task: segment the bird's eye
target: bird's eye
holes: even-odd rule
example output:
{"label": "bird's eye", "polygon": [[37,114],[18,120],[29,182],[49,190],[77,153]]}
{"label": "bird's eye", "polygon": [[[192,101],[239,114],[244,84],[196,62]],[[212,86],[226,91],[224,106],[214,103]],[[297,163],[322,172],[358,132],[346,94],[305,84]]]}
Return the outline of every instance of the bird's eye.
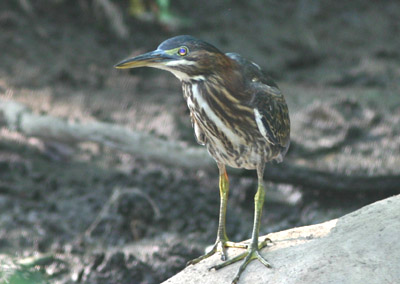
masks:
{"label": "bird's eye", "polygon": [[188,54],[188,48],[184,46],[179,48],[177,53],[179,54],[177,55],[184,56]]}

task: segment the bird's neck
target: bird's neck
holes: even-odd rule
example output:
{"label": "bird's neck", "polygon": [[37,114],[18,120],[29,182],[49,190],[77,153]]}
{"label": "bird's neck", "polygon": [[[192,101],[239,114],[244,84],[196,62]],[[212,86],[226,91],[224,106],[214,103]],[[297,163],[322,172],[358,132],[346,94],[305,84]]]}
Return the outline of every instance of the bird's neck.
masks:
{"label": "bird's neck", "polygon": [[184,72],[184,70],[174,69],[167,69],[172,73],[183,83],[187,83],[196,84],[202,82],[207,82],[218,81],[219,84],[227,83],[228,85],[236,88],[242,84],[243,84],[243,76],[238,67],[236,62],[227,56],[223,55],[222,57],[210,58],[199,68],[198,72],[190,74],[192,72]]}
{"label": "bird's neck", "polygon": [[194,100],[199,99],[199,97],[208,102],[217,99],[220,101],[224,101],[229,96],[231,101],[227,104],[233,106],[238,102],[246,100],[243,79],[240,72],[235,72],[232,70],[226,70],[218,74],[213,73],[213,74],[193,76],[187,78],[187,80],[181,80],[184,97],[187,99],[190,93],[192,95]]}

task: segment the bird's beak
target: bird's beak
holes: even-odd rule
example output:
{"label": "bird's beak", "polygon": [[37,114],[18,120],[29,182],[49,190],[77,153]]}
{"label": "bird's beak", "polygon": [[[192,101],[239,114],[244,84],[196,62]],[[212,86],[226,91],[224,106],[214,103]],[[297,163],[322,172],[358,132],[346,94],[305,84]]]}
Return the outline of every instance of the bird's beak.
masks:
{"label": "bird's beak", "polygon": [[160,50],[157,50],[150,52],[131,58],[126,59],[120,62],[114,66],[115,68],[122,69],[134,68],[143,67],[156,67],[160,65],[165,62],[174,59],[171,56]]}

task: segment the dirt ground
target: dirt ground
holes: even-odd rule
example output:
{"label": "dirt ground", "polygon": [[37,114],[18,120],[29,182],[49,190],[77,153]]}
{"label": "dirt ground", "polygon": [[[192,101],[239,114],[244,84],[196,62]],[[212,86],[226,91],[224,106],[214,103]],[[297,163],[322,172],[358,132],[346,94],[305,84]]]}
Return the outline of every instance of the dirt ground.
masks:
{"label": "dirt ground", "polygon": [[[400,3],[396,1],[194,1],[171,1],[171,11],[181,22],[172,24],[140,20],[128,15],[128,1],[112,1],[123,13],[123,20],[130,32],[126,39],[119,38],[112,29],[108,19],[94,1],[21,1],[8,0],[0,2],[0,97],[24,103],[36,112],[83,122],[97,120],[115,123],[171,140],[184,141],[189,145],[195,145],[187,108],[181,94],[180,84],[170,73],[149,69],[130,71],[113,70],[113,65],[131,55],[152,50],[164,39],[179,34],[191,34],[214,44],[225,52],[238,52],[256,62],[276,79],[288,102],[292,124],[292,146],[284,162],[308,169],[343,175],[380,177],[400,175],[400,39]],[[0,283],[159,283],[183,269],[187,261],[200,255],[215,240],[219,199],[217,174],[173,168],[91,143],[71,146],[22,135],[3,126],[0,130]],[[260,234],[316,223],[341,216],[362,206],[398,192],[380,190],[366,193],[359,187],[348,193],[326,192],[288,181],[281,184],[269,182]],[[243,240],[250,237],[256,179],[252,176],[232,176],[230,182],[232,190],[228,206],[227,230],[231,240]]]}

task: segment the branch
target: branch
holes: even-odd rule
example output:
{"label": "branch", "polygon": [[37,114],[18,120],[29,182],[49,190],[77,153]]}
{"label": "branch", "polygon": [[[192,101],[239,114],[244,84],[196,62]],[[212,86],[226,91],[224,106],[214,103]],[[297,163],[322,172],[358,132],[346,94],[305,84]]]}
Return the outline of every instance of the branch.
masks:
{"label": "branch", "polygon": [[[274,182],[290,184],[300,186],[305,189],[324,191],[349,192],[384,192],[392,194],[400,192],[400,175],[386,175],[374,176],[348,175],[321,171],[304,167],[292,166],[284,163],[277,165],[268,165],[264,175],[264,179]],[[241,175],[247,175],[247,172],[242,172]]]}
{"label": "branch", "polygon": [[142,157],[142,158],[159,162],[168,165],[178,166],[190,169],[207,168],[213,167],[215,164],[213,160],[206,152],[204,148],[198,147],[187,147],[184,143],[173,141],[168,141],[158,138],[146,133],[136,131],[134,132],[124,127],[113,124],[100,122],[78,123],[46,115],[40,115],[32,113],[28,108],[23,105],[16,102],[0,99],[0,126],[4,125],[27,136],[36,137],[45,140],[50,140],[72,144],[88,141],[99,143],[110,147],[116,149]]}
{"label": "branch", "polygon": [[122,39],[126,39],[128,35],[128,29],[126,25],[124,24],[123,20],[123,16],[121,12],[117,6],[108,0],[95,0],[94,5],[95,3],[97,7],[103,11],[105,16],[109,22],[112,28],[116,33],[118,37]]}

